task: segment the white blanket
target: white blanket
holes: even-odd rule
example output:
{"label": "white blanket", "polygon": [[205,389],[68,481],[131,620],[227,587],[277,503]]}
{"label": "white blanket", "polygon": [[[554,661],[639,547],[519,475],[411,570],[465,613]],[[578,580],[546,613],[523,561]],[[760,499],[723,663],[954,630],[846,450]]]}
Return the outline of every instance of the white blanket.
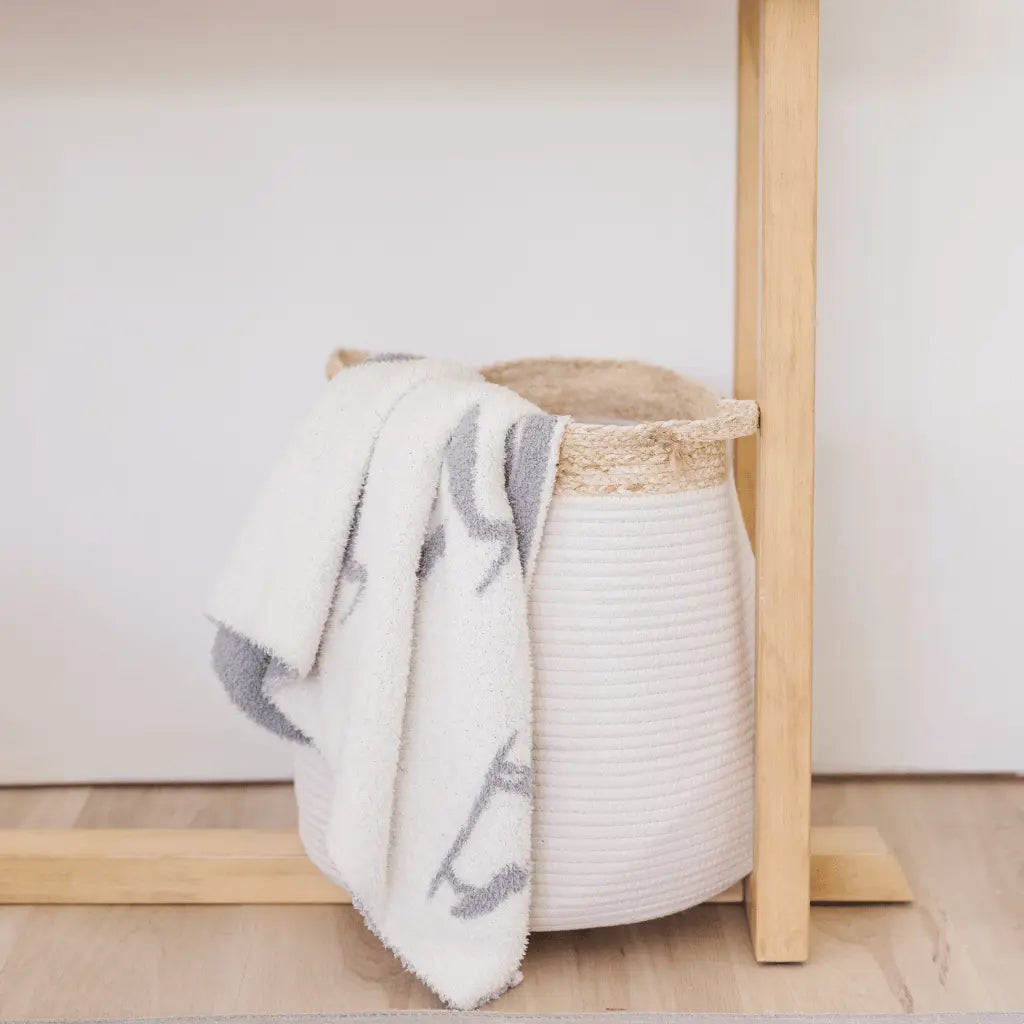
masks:
{"label": "white blanket", "polygon": [[564,420],[546,415],[511,391],[487,383],[467,368],[431,360],[386,357],[341,371],[299,429],[253,511],[209,608],[219,627],[214,664],[231,696],[255,719],[285,736],[313,742],[329,761],[336,783],[328,837],[329,851],[368,924],[395,953],[449,1005],[463,1009],[481,1004],[516,982],[527,939],[530,895],[532,674],[527,617],[527,590],[549,502]]}

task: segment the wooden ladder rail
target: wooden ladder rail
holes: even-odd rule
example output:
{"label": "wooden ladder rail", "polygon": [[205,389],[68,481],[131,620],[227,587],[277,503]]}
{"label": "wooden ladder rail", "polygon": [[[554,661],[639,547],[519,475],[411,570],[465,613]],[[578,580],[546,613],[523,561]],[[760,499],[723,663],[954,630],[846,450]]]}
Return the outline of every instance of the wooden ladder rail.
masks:
{"label": "wooden ladder rail", "polygon": [[753,870],[746,884],[745,899],[756,960],[795,963],[808,959],[811,862],[810,837],[815,355],[816,331],[816,226],[819,0],[739,0],[738,43],[735,386],[738,397],[758,399],[762,424],[756,440],[737,446],[736,473],[741,506],[756,552],[755,755],[755,825]]}

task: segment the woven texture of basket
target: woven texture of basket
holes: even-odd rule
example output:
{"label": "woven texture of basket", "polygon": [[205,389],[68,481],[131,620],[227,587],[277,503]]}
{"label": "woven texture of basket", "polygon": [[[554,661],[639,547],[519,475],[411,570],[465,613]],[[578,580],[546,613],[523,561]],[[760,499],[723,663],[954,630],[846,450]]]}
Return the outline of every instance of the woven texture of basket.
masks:
{"label": "woven texture of basket", "polygon": [[[751,868],[753,800],[753,561],[731,478],[729,440],[755,431],[758,411],[753,403],[720,399],[703,387],[665,369],[638,363],[538,358],[484,369],[486,378],[517,391],[549,412],[574,416],[561,447],[556,485],[534,577],[529,608],[535,673],[533,875],[531,929],[541,931],[620,924],[662,916],[701,902],[742,878]],[[312,859],[330,878],[335,874],[323,839],[330,798],[330,776],[316,751],[302,750],[295,765],[301,836]],[[334,353],[328,373],[362,359],[362,353]]]}

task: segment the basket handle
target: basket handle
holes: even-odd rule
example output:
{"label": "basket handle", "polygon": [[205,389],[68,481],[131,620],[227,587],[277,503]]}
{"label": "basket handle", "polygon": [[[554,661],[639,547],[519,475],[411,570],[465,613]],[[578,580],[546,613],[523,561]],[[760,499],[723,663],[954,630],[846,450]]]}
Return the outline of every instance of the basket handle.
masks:
{"label": "basket handle", "polygon": [[752,400],[720,398],[711,416],[705,419],[688,421],[677,421],[672,424],[673,433],[681,440],[700,441],[727,441],[751,435],[758,431],[760,413],[758,404]]}
{"label": "basket handle", "polygon": [[325,366],[325,375],[329,381],[342,369],[355,365],[364,361],[370,353],[365,350],[338,348],[330,353]]}

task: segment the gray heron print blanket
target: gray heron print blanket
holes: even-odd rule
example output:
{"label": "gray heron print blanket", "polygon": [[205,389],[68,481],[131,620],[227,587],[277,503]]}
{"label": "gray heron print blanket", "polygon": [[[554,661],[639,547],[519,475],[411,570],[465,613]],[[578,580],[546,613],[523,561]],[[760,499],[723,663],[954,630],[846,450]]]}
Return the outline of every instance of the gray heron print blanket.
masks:
{"label": "gray heron print blanket", "polygon": [[369,927],[450,1006],[471,1009],[516,983],[528,936],[531,854],[532,675],[527,608],[528,588],[549,504],[565,419],[548,416],[514,392],[489,383],[469,368],[430,359],[379,357],[340,371],[300,426],[253,508],[209,607],[215,624],[214,667],[232,698],[259,723],[295,741],[314,744],[330,764],[335,786],[327,837],[329,852]]}

